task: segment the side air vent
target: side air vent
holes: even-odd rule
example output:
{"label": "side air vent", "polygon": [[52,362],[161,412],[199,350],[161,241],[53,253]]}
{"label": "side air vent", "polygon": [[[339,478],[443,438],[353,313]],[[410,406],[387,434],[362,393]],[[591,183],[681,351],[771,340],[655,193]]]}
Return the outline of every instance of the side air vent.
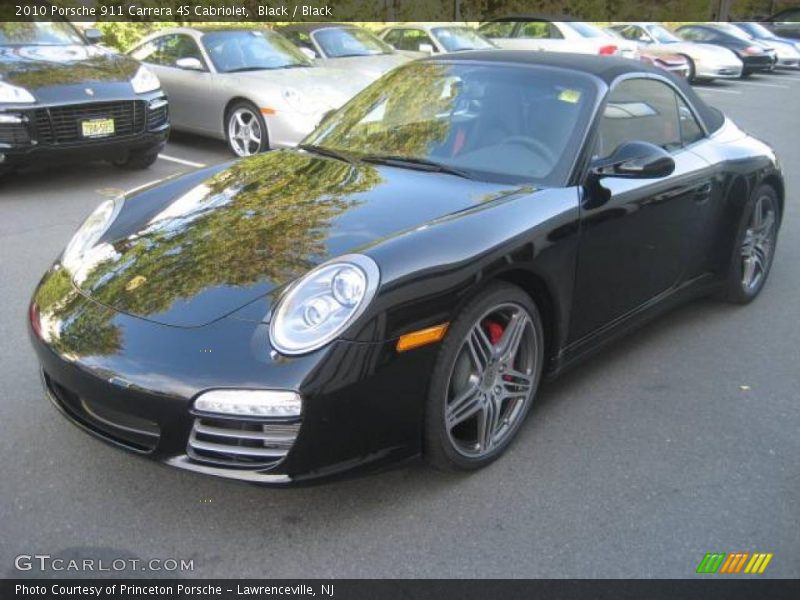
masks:
{"label": "side air vent", "polygon": [[194,422],[187,446],[187,454],[196,461],[224,466],[248,468],[267,468],[275,465],[286,456],[294,443],[300,428],[300,423],[253,421],[212,417],[197,417]]}

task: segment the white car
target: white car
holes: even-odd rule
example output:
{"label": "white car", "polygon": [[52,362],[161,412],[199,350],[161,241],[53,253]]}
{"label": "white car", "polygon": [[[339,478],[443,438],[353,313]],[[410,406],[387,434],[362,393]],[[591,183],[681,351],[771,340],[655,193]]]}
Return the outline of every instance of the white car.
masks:
{"label": "white car", "polygon": [[736,28],[750,39],[756,40],[770,46],[775,49],[777,57],[776,68],[795,69],[800,68],[800,42],[796,40],[782,39],[775,35],[759,23],[751,22],[730,23],[730,27]]}
{"label": "white car", "polygon": [[276,29],[310,58],[322,66],[337,68],[359,73],[373,80],[402,64],[412,59],[400,53],[369,31],[353,25],[332,23],[296,23]]}
{"label": "white car", "polygon": [[483,24],[477,29],[481,34],[502,48],[509,49],[552,51],[574,53],[609,55],[617,55],[629,58],[637,58],[637,45],[611,38],[599,28],[589,23],[554,21],[542,18],[533,18],[519,17],[490,21]]}
{"label": "white car", "polygon": [[441,54],[471,50],[481,50],[497,48],[498,47],[475,30],[462,24],[434,23],[404,23],[384,28],[379,34],[380,38],[398,50],[421,56],[433,54]]}
{"label": "white car", "polygon": [[689,60],[690,73],[688,77],[690,81],[720,79],[737,79],[741,77],[743,66],[741,59],[732,51],[724,47],[708,44],[699,44],[683,40],[660,24],[649,22],[629,22],[615,25],[611,28],[625,38],[640,44],[649,51],[662,52],[683,55]]}
{"label": "white car", "polygon": [[281,35],[265,29],[218,29],[173,28],[160,30],[144,39],[127,53],[147,65],[156,73],[169,97],[172,128],[227,140],[230,150],[238,156],[246,156],[272,148],[294,146],[314,129],[328,112],[339,107],[369,83],[371,79],[356,72],[317,66]]}

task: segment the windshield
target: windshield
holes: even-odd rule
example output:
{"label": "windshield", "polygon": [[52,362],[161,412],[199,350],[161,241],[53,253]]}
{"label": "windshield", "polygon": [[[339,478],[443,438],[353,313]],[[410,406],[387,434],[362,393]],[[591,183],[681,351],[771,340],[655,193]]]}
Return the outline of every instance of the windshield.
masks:
{"label": "windshield", "polygon": [[222,31],[205,33],[202,39],[205,47],[214,65],[219,72],[234,72],[311,66],[311,62],[290,42],[282,36],[270,31],[253,30],[251,31]]}
{"label": "windshield", "polygon": [[314,38],[327,57],[332,58],[379,55],[393,53],[393,48],[366,30],[355,28],[328,28],[314,32]]}
{"label": "windshield", "polygon": [[742,40],[750,41],[752,38],[749,34],[733,24],[720,22],[713,25],[720,31],[727,34]]}
{"label": "windshield", "polygon": [[587,23],[577,22],[569,22],[568,25],[583,37],[587,38],[608,37],[601,29]]}
{"label": "windshield", "polygon": [[0,45],[74,45],[78,44],[83,45],[84,41],[74,28],[67,23],[59,21],[55,22],[0,22]]}
{"label": "windshield", "polygon": [[737,23],[736,25],[750,35],[756,38],[771,39],[777,39],[776,35],[761,24],[752,22],[745,22],[741,23]]}
{"label": "windshield", "polygon": [[370,86],[333,115],[305,140],[305,144],[319,146],[360,159],[387,157],[434,164],[466,173],[476,179],[507,182],[531,182],[544,185],[564,185],[592,112],[597,91],[592,79],[585,74],[547,67],[420,62],[399,68]]}
{"label": "windshield", "polygon": [[432,33],[438,40],[447,52],[453,52],[476,49],[481,49],[494,48],[495,46],[474,30],[467,27],[437,27],[432,30]]}
{"label": "windshield", "polygon": [[660,43],[668,43],[681,42],[682,40],[664,27],[659,25],[649,26],[647,30],[654,40]]}

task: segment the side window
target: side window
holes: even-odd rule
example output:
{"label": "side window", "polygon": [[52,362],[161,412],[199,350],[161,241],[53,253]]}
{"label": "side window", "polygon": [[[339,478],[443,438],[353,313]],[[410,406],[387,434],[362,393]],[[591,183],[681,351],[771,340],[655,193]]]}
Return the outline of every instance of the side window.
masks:
{"label": "side window", "polygon": [[677,102],[678,116],[682,143],[684,146],[695,142],[703,138],[704,134],[702,129],[691,110],[680,96],[676,96]]}
{"label": "side window", "polygon": [[551,35],[550,24],[545,22],[526,22],[522,27],[519,33],[519,37],[528,38],[546,39],[552,37]]}
{"label": "side window", "polygon": [[600,157],[606,157],[612,154],[615,149],[625,142],[634,141],[649,142],[669,150],[675,150],[683,145],[681,137],[682,133],[678,117],[678,97],[670,87],[660,81],[643,79],[629,79],[618,84],[610,94],[600,125],[599,146],[596,153]]}
{"label": "side window", "polygon": [[626,39],[634,41],[647,42],[651,41],[650,35],[643,29],[637,26],[629,26],[621,31],[622,34]]}
{"label": "side window", "polygon": [[511,21],[504,21],[502,22],[491,22],[483,24],[479,28],[479,32],[486,37],[491,38],[508,38],[512,37],[512,33],[515,25],[515,23]]}
{"label": "side window", "polygon": [[393,29],[388,31],[382,39],[387,43],[396,48],[401,36],[401,31],[399,30]]}
{"label": "side window", "polygon": [[409,51],[420,51],[420,44],[428,44],[435,48],[435,46],[432,41],[426,33],[420,30],[404,29],[406,30],[401,30],[401,34],[400,38],[395,46],[397,49]]}
{"label": "side window", "polygon": [[197,58],[201,63],[205,65],[205,61],[196,43],[190,36],[182,34],[173,34],[162,37],[161,56],[162,64],[166,66],[174,66],[177,60],[183,58]]}
{"label": "side window", "polygon": [[156,38],[141,45],[130,52],[131,57],[141,62],[159,65],[163,64],[160,51],[162,38]]}
{"label": "side window", "polygon": [[288,38],[293,44],[299,48],[304,48],[317,54],[309,34],[302,31],[285,31],[287,32],[282,32],[284,36]]}
{"label": "side window", "polygon": [[681,37],[687,40],[694,41],[700,41],[701,39],[700,34],[700,30],[695,28],[689,27],[681,29],[679,33],[680,33]]}

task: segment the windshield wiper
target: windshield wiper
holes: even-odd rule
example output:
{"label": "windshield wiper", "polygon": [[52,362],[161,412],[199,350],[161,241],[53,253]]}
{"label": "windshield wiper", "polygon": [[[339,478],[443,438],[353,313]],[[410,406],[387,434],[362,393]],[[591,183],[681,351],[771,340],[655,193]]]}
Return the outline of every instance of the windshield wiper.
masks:
{"label": "windshield wiper", "polygon": [[305,151],[340,160],[355,166],[356,162],[354,158],[346,153],[326,147],[310,144],[299,144],[297,147]]}
{"label": "windshield wiper", "polygon": [[225,73],[233,73],[251,71],[265,70],[269,70],[271,67],[264,67],[251,66],[247,67],[241,67],[225,71]]}
{"label": "windshield wiper", "polygon": [[453,175],[468,179],[474,179],[473,175],[467,171],[459,168],[423,158],[411,157],[395,155],[366,155],[360,157],[362,161],[386,165],[432,172],[439,172]]}

